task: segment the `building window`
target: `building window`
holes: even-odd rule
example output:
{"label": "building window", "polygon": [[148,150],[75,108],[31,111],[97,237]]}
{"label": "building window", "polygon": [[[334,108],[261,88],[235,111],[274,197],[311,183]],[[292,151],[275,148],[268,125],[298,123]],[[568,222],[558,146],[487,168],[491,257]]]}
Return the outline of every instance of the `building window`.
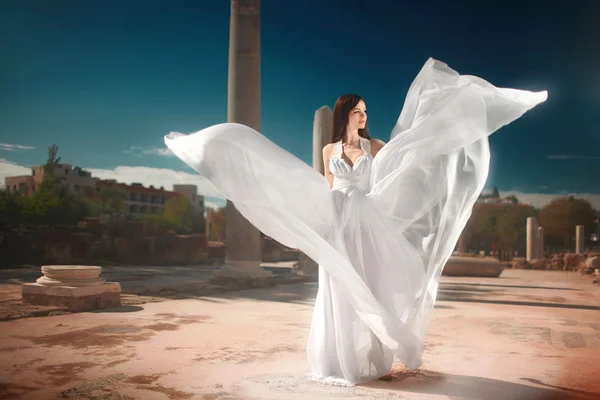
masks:
{"label": "building window", "polygon": [[69,171],[68,169],[65,169],[65,174],[68,175]]}

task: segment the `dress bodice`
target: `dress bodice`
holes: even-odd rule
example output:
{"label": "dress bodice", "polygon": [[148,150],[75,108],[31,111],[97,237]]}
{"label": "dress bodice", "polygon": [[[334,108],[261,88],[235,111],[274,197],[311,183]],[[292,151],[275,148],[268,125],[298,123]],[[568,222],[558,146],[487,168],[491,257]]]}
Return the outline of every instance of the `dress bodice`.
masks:
{"label": "dress bodice", "polygon": [[341,141],[335,143],[333,153],[330,159],[329,166],[331,172],[334,176],[332,190],[341,190],[349,188],[356,188],[364,191],[368,191],[373,157],[370,151],[370,140],[360,137],[360,143],[363,154],[357,158],[352,166],[343,158],[343,149]]}

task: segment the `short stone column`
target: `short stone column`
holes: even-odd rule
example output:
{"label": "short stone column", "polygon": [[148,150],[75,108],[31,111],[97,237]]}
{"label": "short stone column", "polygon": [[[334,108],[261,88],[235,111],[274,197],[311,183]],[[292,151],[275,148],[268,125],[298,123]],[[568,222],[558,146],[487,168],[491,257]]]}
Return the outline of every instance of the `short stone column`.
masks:
{"label": "short stone column", "polygon": [[538,230],[538,225],[536,217],[527,217],[526,236],[526,260],[529,262],[537,257],[538,253],[537,254]]}
{"label": "short stone column", "polygon": [[541,259],[545,258],[544,243],[544,228],[542,227],[538,227],[538,233],[537,250],[538,254],[537,259]]}
{"label": "short stone column", "polygon": [[313,126],[313,168],[320,172],[319,173],[324,174],[324,162],[322,154],[323,148],[326,144],[330,143],[332,137],[333,119],[333,111],[328,106],[324,106],[315,111]]}
{"label": "short stone column", "polygon": [[298,261],[294,265],[292,269],[292,274],[295,276],[301,277],[309,281],[316,281],[318,278],[318,264],[313,260],[305,254],[301,252]]}
{"label": "short stone column", "polygon": [[40,267],[43,275],[34,283],[26,283],[22,285],[22,302],[36,305],[45,305],[65,307],[71,311],[83,311],[108,308],[120,306],[120,298],[121,288],[118,282],[107,282],[100,277],[103,268],[98,266],[53,265]]}
{"label": "short stone column", "polygon": [[[323,147],[331,141],[333,124],[333,112],[328,106],[324,106],[315,111],[313,126],[313,168],[323,175],[324,173]],[[294,275],[302,277],[308,280],[318,280],[318,264],[308,256],[302,253],[300,259],[295,265],[292,271]]]}
{"label": "short stone column", "polygon": [[464,232],[461,232],[461,233],[458,240],[458,245],[457,250],[459,254],[463,254],[466,252],[464,236]]}
{"label": "short stone column", "polygon": [[575,253],[578,254],[582,254],[584,251],[584,227],[583,225],[579,225],[577,226],[576,227],[576,246]]}

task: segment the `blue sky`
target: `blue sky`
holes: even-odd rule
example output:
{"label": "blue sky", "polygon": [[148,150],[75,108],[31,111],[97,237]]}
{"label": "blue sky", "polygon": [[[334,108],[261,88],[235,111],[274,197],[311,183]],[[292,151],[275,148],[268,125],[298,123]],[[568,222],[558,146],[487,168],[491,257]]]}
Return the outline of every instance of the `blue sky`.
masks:
{"label": "blue sky", "polygon": [[[501,6],[466,0],[415,2],[400,1],[308,0],[301,2],[262,0],[262,130],[265,135],[306,162],[311,164],[313,112],[324,104],[331,107],[340,93],[355,92],[366,98],[372,135],[386,140],[400,112],[408,86],[428,57],[440,59],[461,73],[477,75],[497,86],[549,91],[549,100],[491,137],[492,162],[487,187],[497,186],[501,192],[537,195],[547,199],[560,194],[600,195],[600,27],[593,21],[600,16],[600,2],[579,0],[552,7],[547,1],[503,1]],[[203,185],[182,162],[164,151],[163,136],[170,131],[192,132],[226,120],[229,1],[148,1],[104,2],[8,0],[0,4],[0,49],[4,58],[0,68],[0,173],[5,175],[45,161],[47,145],[58,143],[64,162],[88,168],[100,176],[168,186],[176,181],[193,181]]]}

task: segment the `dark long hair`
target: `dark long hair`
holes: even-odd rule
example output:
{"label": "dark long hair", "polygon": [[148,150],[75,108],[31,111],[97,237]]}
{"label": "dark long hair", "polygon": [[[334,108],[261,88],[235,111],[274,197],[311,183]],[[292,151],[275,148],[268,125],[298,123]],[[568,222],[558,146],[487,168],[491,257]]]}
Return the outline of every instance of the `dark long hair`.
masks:
{"label": "dark long hair", "polygon": [[[333,112],[333,125],[331,143],[334,143],[343,139],[345,135],[350,112],[362,99],[364,103],[364,100],[361,96],[354,94],[347,94],[339,97],[336,102]],[[358,129],[359,136],[367,139],[371,139],[368,128],[368,121],[364,129]]]}

